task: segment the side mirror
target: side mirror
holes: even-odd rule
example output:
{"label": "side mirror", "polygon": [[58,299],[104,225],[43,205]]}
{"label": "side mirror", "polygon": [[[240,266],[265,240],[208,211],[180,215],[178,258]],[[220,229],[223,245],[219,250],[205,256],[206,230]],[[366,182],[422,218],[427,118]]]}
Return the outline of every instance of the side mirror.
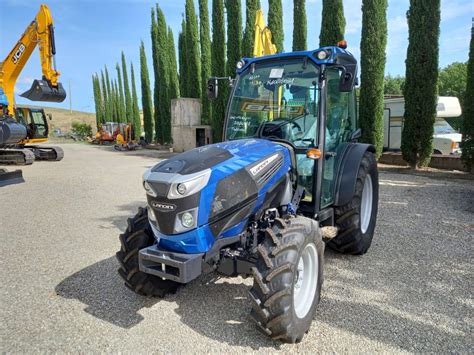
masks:
{"label": "side mirror", "polygon": [[50,121],[51,121],[53,117],[51,113],[48,113],[47,116]]}
{"label": "side mirror", "polygon": [[213,100],[217,99],[218,95],[218,79],[215,77],[213,77],[209,79],[207,85],[207,95],[209,100]]}
{"label": "side mirror", "polygon": [[356,84],[357,78],[357,65],[355,64],[344,64],[342,72],[340,77],[339,90],[341,92],[351,92]]}
{"label": "side mirror", "polygon": [[359,128],[353,132],[352,133],[350,139],[352,141],[356,141],[362,136],[362,132],[360,128]]}

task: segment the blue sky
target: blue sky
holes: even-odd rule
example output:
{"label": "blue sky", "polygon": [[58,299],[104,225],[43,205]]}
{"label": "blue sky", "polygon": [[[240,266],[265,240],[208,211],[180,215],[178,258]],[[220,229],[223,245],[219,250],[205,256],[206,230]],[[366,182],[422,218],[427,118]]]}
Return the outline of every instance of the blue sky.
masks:
{"label": "blue sky", "polygon": [[[52,12],[56,27],[57,65],[61,75],[60,80],[68,91],[69,82],[71,86],[72,108],[76,110],[94,112],[91,75],[107,65],[112,77],[116,76],[115,63],[120,60],[120,52],[124,51],[128,62],[132,61],[138,76],[139,58],[139,42],[143,39],[146,47],[152,82],[151,58],[149,29],[150,23],[150,10],[157,1],[133,0],[51,0],[46,1]],[[440,66],[443,67],[453,61],[467,61],[474,2],[470,0],[442,0],[440,48]],[[0,0],[0,58],[4,58],[16,43],[26,27],[36,14],[42,1],[36,0]],[[409,0],[389,0],[388,15],[388,38],[386,72],[395,75],[404,75],[408,32],[405,14],[409,6]],[[344,0],[344,8],[346,19],[346,38],[349,44],[349,50],[359,57],[360,34],[361,30],[361,0]],[[307,0],[308,36],[308,48],[317,48],[320,27],[322,0]],[[158,0],[166,16],[168,24],[173,29],[176,43],[180,27],[185,0]],[[17,94],[21,93],[29,88],[33,79],[41,77],[40,64],[36,50],[17,82]],[[293,0],[283,0],[284,12],[285,44],[286,51],[291,50],[293,26]],[[69,100],[59,104],[47,104],[51,106],[69,108]],[[27,104],[31,102],[16,95],[17,103]],[[268,12],[267,0],[261,0],[264,12]],[[140,91],[139,81],[136,88]],[[194,0],[196,7],[198,0]]]}

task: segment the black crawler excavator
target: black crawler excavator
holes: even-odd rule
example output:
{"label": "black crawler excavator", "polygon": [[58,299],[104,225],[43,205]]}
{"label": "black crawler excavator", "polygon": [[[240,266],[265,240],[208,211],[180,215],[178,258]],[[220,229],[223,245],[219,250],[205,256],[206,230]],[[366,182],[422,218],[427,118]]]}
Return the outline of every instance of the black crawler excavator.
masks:
{"label": "black crawler excavator", "polygon": [[[61,147],[45,146],[39,146],[35,144],[47,142],[49,128],[47,118],[43,109],[23,107],[14,107],[14,89],[17,79],[34,50],[38,46],[43,76],[41,80],[34,80],[31,89],[20,95],[33,101],[56,102],[62,102],[66,97],[66,93],[58,79],[60,73],[56,70],[54,57],[56,53],[53,22],[49,8],[43,4],[35,18],[29,25],[17,43],[0,65],[0,109],[0,164],[12,164],[25,165],[32,164],[34,160],[50,160],[57,161],[62,159],[64,155]],[[0,171],[5,181],[6,172]]]}

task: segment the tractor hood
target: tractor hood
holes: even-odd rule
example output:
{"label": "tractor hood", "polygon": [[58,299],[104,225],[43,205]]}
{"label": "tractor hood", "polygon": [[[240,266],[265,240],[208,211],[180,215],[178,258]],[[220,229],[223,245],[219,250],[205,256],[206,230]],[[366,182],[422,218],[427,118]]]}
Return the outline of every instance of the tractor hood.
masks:
{"label": "tractor hood", "polygon": [[[279,193],[284,193],[287,185],[287,174],[291,167],[290,155],[287,148],[279,144],[264,139],[245,139],[215,144],[193,149],[161,162],[144,173],[144,186],[147,193],[149,217],[155,237],[168,248],[183,252],[205,252],[214,240],[226,235],[239,233],[238,224],[242,227],[250,215],[257,213],[267,202],[272,205],[274,199],[278,199]],[[190,249],[184,247],[190,235],[194,247]],[[183,238],[187,240],[183,245]]]}

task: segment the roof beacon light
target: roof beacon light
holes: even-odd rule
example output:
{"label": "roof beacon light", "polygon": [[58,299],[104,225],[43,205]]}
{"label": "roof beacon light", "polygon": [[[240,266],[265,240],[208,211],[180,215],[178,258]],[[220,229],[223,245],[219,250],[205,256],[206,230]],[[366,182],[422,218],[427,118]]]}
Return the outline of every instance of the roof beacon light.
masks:
{"label": "roof beacon light", "polygon": [[348,48],[347,47],[347,42],[346,40],[342,40],[337,42],[337,47],[344,49]]}

